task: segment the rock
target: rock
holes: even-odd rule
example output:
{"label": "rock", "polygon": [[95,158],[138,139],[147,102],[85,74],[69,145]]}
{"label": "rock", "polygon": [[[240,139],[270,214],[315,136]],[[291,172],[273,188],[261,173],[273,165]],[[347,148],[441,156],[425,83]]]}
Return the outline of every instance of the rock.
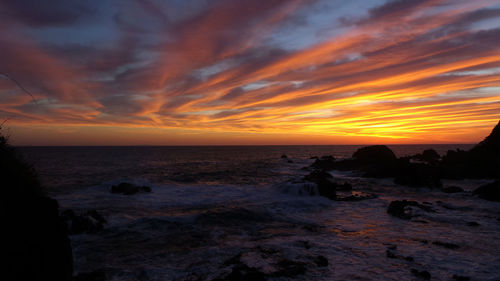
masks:
{"label": "rock", "polygon": [[456,193],[465,191],[460,187],[456,186],[446,186],[448,187],[443,187],[441,190],[442,192],[447,193]]}
{"label": "rock", "polygon": [[397,255],[394,251],[396,250],[396,247],[394,246],[390,247],[389,246],[387,250],[386,251],[386,255],[388,258],[395,259],[401,259],[405,260],[409,262],[413,262],[414,260],[414,258],[410,256],[408,256],[406,257],[401,255]]}
{"label": "rock", "polygon": [[500,121],[487,137],[469,151],[467,152],[466,163],[466,170],[463,171],[466,177],[481,178],[493,178],[500,179]]}
{"label": "rock", "polygon": [[[277,249],[257,247],[245,253],[241,253],[225,261],[223,265],[226,267],[233,267],[230,273],[224,276],[223,275],[211,281],[239,281],[256,280],[256,281],[272,279],[276,279],[280,280],[294,277],[306,273],[306,263],[299,261],[289,259],[284,257],[283,252]],[[325,260],[321,259],[320,264],[324,264]],[[259,262],[255,262],[257,258]]]}
{"label": "rock", "polygon": [[337,184],[333,181],[333,176],[327,172],[323,170],[313,170],[310,174],[305,176],[304,180],[312,182],[317,185],[319,195],[326,197],[332,200],[336,199],[336,188]]}
{"label": "rock", "polygon": [[453,280],[460,281],[470,281],[471,279],[471,278],[467,276],[463,276],[457,275],[454,274],[452,277]]}
{"label": "rock", "polygon": [[407,207],[413,206],[416,207],[428,212],[433,210],[428,206],[422,205],[415,201],[410,201],[404,200],[400,201],[399,200],[395,201],[392,201],[389,205],[387,211],[388,214],[404,219],[410,220],[413,216],[411,209]]}
{"label": "rock", "polygon": [[424,150],[422,154],[418,154],[412,157],[412,158],[425,162],[429,164],[436,164],[439,160],[441,157],[437,152],[436,150],[432,149],[426,149],[428,150]]}
{"label": "rock", "polygon": [[279,269],[279,270],[273,273],[272,276],[277,278],[282,277],[290,277],[288,278],[294,277],[298,275],[304,274],[306,271],[305,263],[304,262],[296,261],[284,258],[279,261],[277,265]]}
{"label": "rock", "polygon": [[435,245],[447,248],[448,249],[456,249],[460,248],[460,246],[455,244],[446,242],[435,241],[431,243],[434,245]]}
{"label": "rock", "polygon": [[9,198],[18,204],[11,207],[11,203],[1,204],[0,219],[2,226],[0,234],[0,258],[2,262],[2,280],[41,280],[70,281],[72,274],[72,251],[66,228],[59,215],[57,201],[46,197],[31,197],[19,199]]}
{"label": "rock", "polygon": [[358,149],[352,156],[355,159],[361,162],[368,163],[388,163],[393,162],[397,160],[396,156],[393,151],[384,145],[372,145],[374,146],[369,146]]}
{"label": "rock", "polygon": [[73,281],[105,281],[106,279],[106,275],[103,269],[98,269],[100,270],[92,271],[94,272],[81,273],[73,277]]}
{"label": "rock", "polygon": [[296,242],[297,245],[306,249],[310,249],[311,247],[310,243],[309,242],[309,241],[300,240]]}
{"label": "rock", "polygon": [[495,181],[495,182],[483,185],[474,190],[473,193],[477,195],[481,198],[486,200],[500,202],[500,180]]}
{"label": "rock", "polygon": [[83,234],[81,233],[93,234],[97,233],[103,230],[104,226],[107,222],[102,215],[95,210],[90,210],[85,213],[78,215],[72,210],[67,210],[63,212],[62,211],[61,216],[68,226],[68,230],[69,234]]}
{"label": "rock", "polygon": [[395,170],[395,177],[394,182],[397,184],[404,185],[412,187],[418,187],[439,188],[442,186],[441,179],[441,174],[440,170],[436,167],[420,163],[409,163],[402,160],[398,160],[398,164]]}
{"label": "rock", "polygon": [[117,193],[127,195],[132,195],[138,193],[140,193],[151,192],[151,188],[147,186],[140,186],[128,183],[121,183],[117,185],[113,185],[111,188],[111,193]]}
{"label": "rock", "polygon": [[386,257],[393,259],[396,259],[397,257],[395,253],[390,250],[386,250]]}
{"label": "rock", "polygon": [[321,255],[320,255],[314,258],[314,260],[315,264],[319,267],[324,267],[328,266],[329,263],[327,258]]}
{"label": "rock", "polygon": [[341,192],[337,193],[337,198],[334,200],[339,201],[349,201],[353,202],[356,201],[360,201],[377,198],[378,197],[374,194],[367,193],[356,191],[352,191],[347,194],[345,192]]}
{"label": "rock", "polygon": [[415,276],[422,279],[426,280],[430,280],[431,278],[431,274],[427,271],[420,271],[416,269],[411,269],[411,273]]}
{"label": "rock", "polygon": [[312,165],[314,168],[326,170],[330,170],[335,169],[335,159],[333,156],[329,155],[325,156],[320,157],[322,158],[316,158],[315,162]]}
{"label": "rock", "polygon": [[8,143],[6,138],[0,134],[0,176],[1,182],[0,211],[0,240],[1,280],[32,280],[71,281],[73,264],[71,244],[69,240],[67,230],[59,214],[59,206],[57,201],[46,196],[35,171],[33,167],[22,159]]}
{"label": "rock", "polygon": [[288,158],[287,155],[284,154],[280,156],[282,157],[280,158],[284,159]]}
{"label": "rock", "polygon": [[231,273],[226,276],[222,278],[218,278],[211,280],[214,281],[266,281],[267,279],[266,274],[260,271],[255,268],[248,267],[247,265],[242,264],[237,266],[233,267]]}
{"label": "rock", "polygon": [[474,227],[480,226],[480,224],[476,222],[467,222],[467,226]]}

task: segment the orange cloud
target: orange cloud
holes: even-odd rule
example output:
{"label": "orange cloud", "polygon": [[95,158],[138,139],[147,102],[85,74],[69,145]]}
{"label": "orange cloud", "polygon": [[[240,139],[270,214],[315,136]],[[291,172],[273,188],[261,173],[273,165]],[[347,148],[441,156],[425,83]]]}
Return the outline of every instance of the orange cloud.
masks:
{"label": "orange cloud", "polygon": [[[85,126],[85,133],[105,127],[123,128],[133,144],[140,141],[132,133],[147,130],[151,143],[160,144],[162,139],[196,144],[224,142],[229,138],[245,143],[274,143],[278,140],[293,143],[371,143],[474,142],[480,140],[500,118],[500,49],[500,28],[488,21],[500,16],[500,10],[487,1],[464,3],[449,1],[398,1],[380,5],[355,18],[337,18],[329,23],[340,31],[324,38],[308,39],[311,43],[295,48],[273,42],[276,37],[305,25],[315,9],[308,10],[308,5],[324,5],[322,1],[276,1],[258,4],[250,1],[220,1],[175,20],[162,13],[158,14],[163,28],[144,35],[118,24],[120,35],[115,46],[85,48],[68,44],[56,47],[29,36],[37,31],[14,33],[3,25],[0,29],[3,35],[0,47],[0,56],[6,70],[31,89],[39,102],[35,104],[7,81],[0,80],[0,113],[7,117],[16,116],[10,123],[19,128],[45,124],[48,131],[63,127]],[[178,138],[168,137],[163,132],[182,135]],[[106,143],[113,141],[113,134],[107,133]],[[308,34],[298,34],[294,40],[302,40]],[[123,138],[115,129],[115,139]],[[196,134],[196,140],[188,139]]]}

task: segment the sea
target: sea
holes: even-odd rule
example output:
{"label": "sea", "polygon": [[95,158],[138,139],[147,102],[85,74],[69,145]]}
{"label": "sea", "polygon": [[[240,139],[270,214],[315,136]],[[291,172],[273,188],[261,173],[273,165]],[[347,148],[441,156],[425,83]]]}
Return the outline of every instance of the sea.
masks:
{"label": "sea", "polygon": [[[331,146],[203,146],[75,147],[18,147],[24,158],[34,166],[49,195],[58,200],[61,211],[70,209],[78,213],[96,209],[108,222],[101,232],[71,235],[75,274],[102,270],[110,280],[246,280],[242,272],[260,272],[268,280],[421,280],[427,271],[433,280],[461,280],[468,277],[472,280],[500,280],[500,203],[483,200],[473,195],[472,190],[492,180],[444,180],[444,186],[460,186],[465,192],[448,194],[436,189],[400,187],[390,179],[364,178],[353,172],[331,171],[333,177],[352,184],[354,193],[370,194],[374,198],[360,201],[333,201],[323,197],[311,195],[302,178],[309,173],[315,156],[331,155],[337,158],[349,158],[361,145]],[[431,212],[413,210],[414,218],[406,220],[389,215],[386,208],[392,200],[416,200],[430,207]],[[443,156],[448,150],[470,149],[472,145],[459,144],[455,145],[389,145],[397,156],[413,155],[431,147]],[[153,192],[130,195],[114,194],[110,192],[111,187],[122,182],[150,186]]]}

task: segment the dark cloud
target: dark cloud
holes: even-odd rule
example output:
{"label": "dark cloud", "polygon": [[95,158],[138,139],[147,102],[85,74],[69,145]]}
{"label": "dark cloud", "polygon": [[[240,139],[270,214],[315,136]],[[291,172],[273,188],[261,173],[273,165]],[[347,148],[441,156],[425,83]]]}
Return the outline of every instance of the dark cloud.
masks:
{"label": "dark cloud", "polygon": [[55,0],[48,1],[30,0],[3,0],[0,4],[0,15],[4,18],[9,18],[15,21],[34,27],[55,26],[68,25],[73,24],[79,20],[92,14],[95,12],[94,1],[77,1]]}

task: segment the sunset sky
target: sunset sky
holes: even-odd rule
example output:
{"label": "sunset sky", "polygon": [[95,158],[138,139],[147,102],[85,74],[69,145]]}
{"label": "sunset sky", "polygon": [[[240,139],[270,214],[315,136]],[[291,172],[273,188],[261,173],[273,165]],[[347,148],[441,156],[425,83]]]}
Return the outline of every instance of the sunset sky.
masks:
{"label": "sunset sky", "polygon": [[0,72],[14,79],[33,95],[33,99],[6,76],[0,75],[0,120],[8,119],[3,126],[15,145],[155,145],[278,144],[474,143],[485,137],[500,120],[500,1],[440,0],[365,1],[351,0],[183,0],[77,1],[1,0],[0,5]]}

